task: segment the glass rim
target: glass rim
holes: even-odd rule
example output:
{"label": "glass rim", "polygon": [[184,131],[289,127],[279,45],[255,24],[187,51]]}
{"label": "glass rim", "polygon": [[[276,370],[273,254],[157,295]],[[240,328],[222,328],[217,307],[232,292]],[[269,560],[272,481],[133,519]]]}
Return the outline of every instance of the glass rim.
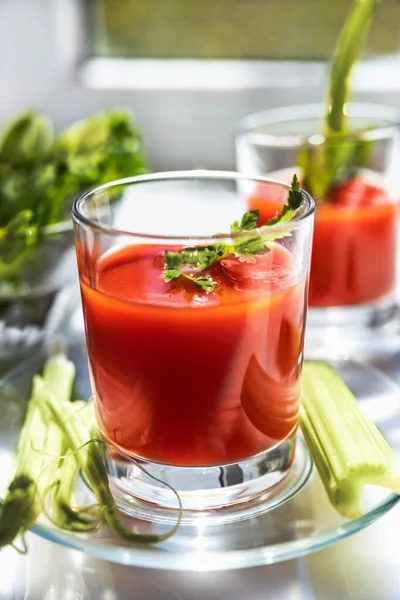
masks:
{"label": "glass rim", "polygon": [[[320,103],[307,103],[268,109],[249,114],[240,120],[235,131],[235,138],[245,137],[250,139],[255,145],[270,147],[281,147],[294,148],[321,145],[328,140],[331,144],[335,137],[325,138],[318,130],[308,135],[304,134],[282,134],[258,132],[257,128],[263,125],[273,125],[310,120],[317,120],[322,119],[326,111],[326,104]],[[346,139],[356,141],[376,141],[393,137],[400,129],[400,111],[392,106],[363,102],[346,102],[347,116],[355,118],[374,119],[387,121],[387,123],[373,128],[356,131],[351,131],[345,134]],[[313,136],[319,137],[317,140],[310,141]]]}
{"label": "glass rim", "polygon": [[[72,218],[75,223],[81,226],[87,227],[99,233],[115,236],[123,236],[160,241],[180,241],[186,238],[193,242],[206,242],[210,244],[209,240],[217,240],[243,238],[243,232],[233,233],[226,232],[213,235],[166,235],[142,233],[106,226],[92,219],[85,217],[81,210],[81,206],[93,196],[119,186],[125,186],[158,181],[187,180],[194,179],[251,181],[257,183],[266,183],[277,186],[289,192],[291,186],[284,182],[267,177],[247,175],[233,171],[205,170],[183,170],[176,171],[157,172],[128,177],[97,186],[85,191],[74,200],[72,207]],[[289,221],[268,227],[268,232],[283,231],[293,228],[293,224],[303,221],[313,215],[316,207],[315,199],[305,190],[301,187],[302,201],[301,205],[305,209]],[[245,232],[246,236],[260,236],[260,227]]]}

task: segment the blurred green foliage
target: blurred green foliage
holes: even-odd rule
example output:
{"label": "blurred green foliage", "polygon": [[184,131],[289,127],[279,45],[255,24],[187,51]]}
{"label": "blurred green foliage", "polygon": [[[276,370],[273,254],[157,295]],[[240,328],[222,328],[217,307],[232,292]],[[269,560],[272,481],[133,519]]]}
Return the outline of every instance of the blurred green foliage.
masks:
{"label": "blurred green foliage", "polygon": [[116,109],[101,112],[75,123],[54,137],[52,124],[47,116],[35,111],[28,111],[17,116],[0,132],[0,279],[5,266],[17,259],[25,250],[35,248],[40,241],[44,226],[59,223],[70,216],[71,203],[76,195],[87,189],[113,180],[146,172],[147,166],[143,151],[141,134],[130,111]]}
{"label": "blurred green foliage", "polygon": [[[330,59],[334,44],[351,4],[351,0],[88,0],[89,15],[94,31],[91,52],[96,55],[140,57],[164,57],[254,59]],[[365,51],[367,55],[394,54],[400,49],[400,0],[383,0],[373,25]]]}

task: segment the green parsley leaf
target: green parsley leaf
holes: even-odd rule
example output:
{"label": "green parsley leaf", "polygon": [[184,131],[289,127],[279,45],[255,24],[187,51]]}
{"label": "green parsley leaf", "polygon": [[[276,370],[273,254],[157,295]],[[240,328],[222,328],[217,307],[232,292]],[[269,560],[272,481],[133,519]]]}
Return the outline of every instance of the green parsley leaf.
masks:
{"label": "green parsley leaf", "polygon": [[[259,235],[252,237],[243,237],[235,238],[233,244],[233,250],[236,257],[243,258],[246,260],[255,260],[255,254],[264,253],[268,251],[265,247],[262,239]],[[231,233],[238,233],[252,230],[257,228],[259,217],[259,210],[256,209],[246,212],[243,216],[240,222],[236,220],[231,226]]]}
{"label": "green parsley leaf", "polygon": [[194,247],[189,247],[182,250],[182,252],[175,252],[165,251],[165,262],[163,274],[163,281],[168,282],[181,276],[191,281],[207,292],[212,291],[217,284],[211,277],[201,276],[197,277],[193,277],[179,270],[185,265],[190,265],[195,266],[200,272],[213,265],[232,252],[232,248],[225,244],[213,244],[213,245]]}
{"label": "green parsley leaf", "polygon": [[255,236],[246,238],[239,242],[234,245],[234,252],[236,257],[251,258],[258,254],[262,254],[268,252],[269,250],[265,245],[264,240],[262,236]]}
{"label": "green parsley leaf", "polygon": [[212,292],[214,288],[218,285],[216,281],[215,281],[210,277],[202,276],[200,276],[196,278],[188,278],[190,279],[196,284],[201,287],[204,291],[208,292]]}
{"label": "green parsley leaf", "polygon": [[291,209],[287,204],[283,208],[281,213],[277,216],[270,219],[263,227],[267,227],[278,224],[284,223],[290,221],[295,215],[297,211],[295,209]]}
{"label": "green parsley leaf", "polygon": [[292,179],[291,188],[288,195],[288,204],[290,209],[297,211],[301,205],[302,199],[302,193],[300,187],[299,181],[296,174],[294,174]]}
{"label": "green parsley leaf", "polygon": [[[288,195],[288,203],[284,205],[280,214],[275,217],[271,218],[263,227],[270,226],[287,222],[293,219],[301,205],[302,199],[302,191],[301,193],[299,182],[296,174],[294,174],[292,181],[291,188]],[[279,239],[279,237],[286,237],[278,235],[278,237],[274,239]]]}
{"label": "green parsley leaf", "polygon": [[184,264],[193,265],[197,265],[201,262],[204,249],[203,247],[188,247],[183,249],[181,254],[182,260]]}
{"label": "green parsley leaf", "polygon": [[213,245],[186,248],[181,252],[182,259],[184,264],[195,265],[199,270],[203,270],[218,262],[230,253],[230,247],[225,244],[218,243]]}
{"label": "green parsley leaf", "polygon": [[[196,274],[205,270],[232,254],[246,262],[254,262],[257,255],[269,252],[267,243],[290,235],[290,231],[269,231],[269,226],[287,222],[293,219],[300,207],[302,200],[302,194],[297,176],[294,175],[288,197],[288,203],[284,205],[280,214],[269,221],[257,230],[261,234],[252,236],[246,235],[235,236],[232,241],[232,245],[220,243],[211,244],[206,246],[190,247],[185,248],[180,252],[165,252],[165,263],[162,277],[167,283],[177,278],[182,277],[193,282],[206,292],[212,292],[218,284],[211,276],[203,275],[195,276]],[[259,217],[259,209],[247,211],[239,221],[235,221],[231,226],[231,234],[248,232],[257,228]],[[186,265],[195,267],[196,273],[189,274],[181,270]]]}
{"label": "green parsley leaf", "polygon": [[169,282],[176,278],[180,277],[183,274],[177,269],[164,269],[163,276],[163,278],[165,282]]}
{"label": "green parsley leaf", "polygon": [[221,260],[231,252],[231,248],[226,244],[217,243],[213,245],[207,246],[204,250],[201,261],[199,263],[199,269],[203,270],[215,264]]}
{"label": "green parsley leaf", "polygon": [[193,283],[198,286],[203,290],[207,292],[212,292],[215,286],[217,286],[217,282],[212,279],[212,277],[204,276],[194,277],[185,273],[179,271],[175,271],[176,274],[168,280],[168,271],[164,271],[164,280],[167,282],[177,277],[181,277]]}
{"label": "green parsley leaf", "polygon": [[166,251],[165,254],[165,267],[168,271],[169,270],[179,269],[184,263],[183,257],[181,253],[177,252]]}
{"label": "green parsley leaf", "polygon": [[184,265],[181,253],[177,252],[165,251],[165,264],[164,268],[163,277],[164,281],[169,282],[172,280],[181,276],[181,273],[179,269]]}
{"label": "green parsley leaf", "polygon": [[236,220],[231,226],[231,233],[237,233],[243,231],[247,231],[252,230],[256,228],[258,224],[259,215],[259,211],[260,210],[257,209],[246,212],[243,216],[240,223]]}

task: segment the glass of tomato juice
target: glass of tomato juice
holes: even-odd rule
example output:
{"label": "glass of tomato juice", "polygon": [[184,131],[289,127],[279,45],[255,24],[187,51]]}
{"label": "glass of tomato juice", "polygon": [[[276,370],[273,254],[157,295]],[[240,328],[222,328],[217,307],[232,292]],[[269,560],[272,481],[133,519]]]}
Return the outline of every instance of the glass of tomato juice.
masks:
{"label": "glass of tomato juice", "polygon": [[[236,137],[237,170],[253,175],[266,175],[287,181],[296,172],[303,187],[313,195],[317,203],[312,254],[309,297],[309,311],[306,346],[306,356],[317,358],[328,356],[383,352],[399,345],[399,310],[397,304],[397,276],[398,201],[400,197],[400,179],[398,175],[400,163],[400,113],[393,108],[360,103],[348,103],[345,107],[348,132],[339,138],[323,136],[326,106],[321,104],[284,107],[250,115],[241,122]],[[264,195],[262,183],[248,201],[249,208],[259,208],[262,222],[277,210],[270,194]]]}
{"label": "glass of tomato juice", "polygon": [[[297,191],[298,206],[279,223],[257,229],[258,213],[247,212],[247,196],[262,180],[225,172],[189,171],[143,175],[103,185],[83,194],[73,205],[74,227],[91,382],[99,429],[107,444],[109,473],[112,487],[121,504],[132,510],[150,506],[152,511],[173,510],[178,504],[170,485],[179,493],[185,511],[233,510],[262,500],[278,488],[283,493],[286,478],[295,460],[296,434],[299,419],[300,385],[314,206],[313,198],[301,190]],[[279,208],[288,207],[290,185],[262,178]]]}

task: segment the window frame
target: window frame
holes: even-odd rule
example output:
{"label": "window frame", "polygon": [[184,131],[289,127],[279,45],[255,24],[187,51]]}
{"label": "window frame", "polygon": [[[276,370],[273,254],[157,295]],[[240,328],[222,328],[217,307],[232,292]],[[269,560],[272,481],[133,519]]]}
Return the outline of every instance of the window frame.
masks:
{"label": "window frame", "polygon": [[[281,61],[230,61],[123,59],[91,57],[87,40],[88,17],[83,0],[4,0],[0,4],[0,54],[8,58],[0,63],[0,75],[3,85],[0,101],[0,123],[5,122],[17,112],[32,106],[39,107],[51,116],[57,128],[65,126],[77,119],[108,107],[127,106],[133,109],[144,138],[152,170],[199,168],[232,169],[234,165],[233,135],[239,120],[249,113],[284,105],[316,102],[323,98],[328,66],[323,62]],[[357,66],[354,76],[354,99],[385,104],[400,108],[400,55],[393,57],[365,61]]]}
{"label": "window frame", "polygon": [[[80,80],[84,86],[91,89],[126,90],[173,90],[177,91],[196,90],[218,91],[251,90],[264,89],[268,86],[285,89],[294,89],[298,87],[317,88],[327,79],[327,63],[320,61],[270,61],[175,59],[115,58],[93,57],[85,60],[79,69]],[[393,77],[393,73],[400,73],[400,55],[364,60],[355,67],[353,79],[353,89],[355,93],[359,92],[390,93],[400,92],[400,78]]]}

